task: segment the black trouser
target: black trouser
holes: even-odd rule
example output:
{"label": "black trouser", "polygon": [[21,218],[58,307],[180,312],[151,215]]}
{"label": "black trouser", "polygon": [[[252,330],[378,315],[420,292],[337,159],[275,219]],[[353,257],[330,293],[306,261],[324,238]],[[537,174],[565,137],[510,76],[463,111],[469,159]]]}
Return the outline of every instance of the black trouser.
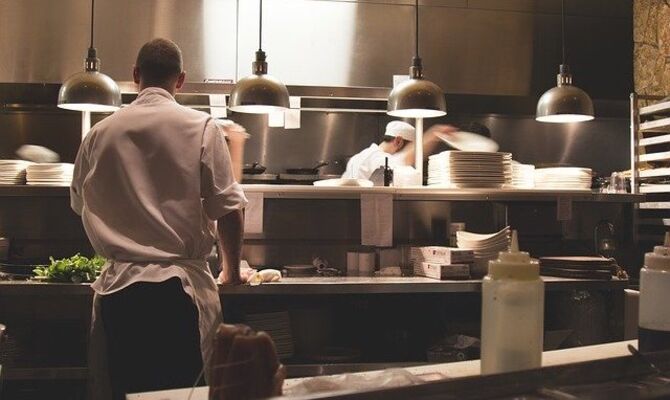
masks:
{"label": "black trouser", "polygon": [[114,294],[102,296],[101,303],[101,310],[106,336],[110,375],[114,399],[125,399],[125,394],[176,388],[191,387],[196,380],[203,366],[200,348],[200,337],[198,327],[198,312],[192,300],[184,291],[177,277],[161,283],[135,283]]}

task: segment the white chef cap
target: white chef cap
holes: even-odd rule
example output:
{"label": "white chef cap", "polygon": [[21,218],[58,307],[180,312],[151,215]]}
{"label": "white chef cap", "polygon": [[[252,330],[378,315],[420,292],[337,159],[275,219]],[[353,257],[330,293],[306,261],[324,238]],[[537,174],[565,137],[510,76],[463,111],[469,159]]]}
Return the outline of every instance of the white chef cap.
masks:
{"label": "white chef cap", "polygon": [[408,141],[414,141],[416,133],[415,128],[411,125],[405,122],[401,121],[390,121],[386,127],[385,136],[395,137],[399,136]]}

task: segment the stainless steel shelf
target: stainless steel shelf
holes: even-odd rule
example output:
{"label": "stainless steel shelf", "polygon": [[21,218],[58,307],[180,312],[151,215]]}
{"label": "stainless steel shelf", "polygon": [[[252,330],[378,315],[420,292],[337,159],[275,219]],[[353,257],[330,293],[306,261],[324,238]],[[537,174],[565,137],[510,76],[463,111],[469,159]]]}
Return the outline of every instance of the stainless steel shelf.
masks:
{"label": "stainless steel shelf", "polygon": [[[245,192],[254,193],[263,193],[266,199],[329,199],[333,200],[350,199],[359,199],[362,194],[392,194],[395,201],[496,201],[505,202],[528,201],[555,201],[559,198],[569,198],[576,202],[592,202],[635,203],[644,201],[645,196],[638,194],[609,194],[586,191],[514,189],[436,189],[428,187],[404,188],[380,187],[369,188],[353,187],[318,187],[306,185],[288,185],[248,184],[243,186]],[[38,187],[22,185],[0,185],[0,197],[19,197],[26,196],[49,197],[60,197],[69,196],[69,187]]]}
{"label": "stainless steel shelf", "polygon": [[639,108],[641,112],[639,112],[641,116],[652,115],[659,114],[670,113],[670,101],[666,101]]}
{"label": "stainless steel shelf", "polygon": [[641,162],[654,161],[661,161],[670,160],[670,151],[664,151],[666,152],[651,153],[643,154],[639,156],[639,161]]}
{"label": "stainless steel shelf", "polygon": [[670,134],[666,134],[668,135],[663,135],[645,138],[639,140],[638,147],[643,147],[660,144],[666,143],[670,143]]}
{"label": "stainless steel shelf", "polygon": [[639,172],[639,177],[642,178],[647,178],[666,177],[670,177],[670,168],[655,168],[657,169],[653,169],[643,170]]}
{"label": "stainless steel shelf", "polygon": [[[344,294],[441,293],[468,293],[481,291],[481,280],[449,281],[439,281],[428,278],[416,277],[399,277],[395,278],[377,277],[372,278],[358,277],[341,277],[337,278],[285,278],[279,282],[254,286],[222,286],[219,291],[223,295],[321,295]],[[614,279],[610,281],[598,280],[583,280],[552,277],[544,277],[546,290],[551,291],[582,289],[623,289],[627,287],[629,281]]]}
{"label": "stainless steel shelf", "polygon": [[670,184],[650,184],[648,185],[642,184],[639,189],[641,194],[653,194],[666,193],[670,193]]}
{"label": "stainless steel shelf", "polygon": [[[243,285],[237,286],[219,286],[220,295],[318,295],[341,294],[440,293],[460,293],[479,292],[481,288],[481,280],[446,281],[440,281],[422,277],[315,277],[311,278],[284,278],[279,282],[263,284],[256,286]],[[23,281],[0,282],[0,296],[87,295],[92,297],[93,292],[89,284],[66,284],[34,283]],[[543,277],[547,290],[554,291],[580,289],[622,289],[628,286],[628,281],[615,279],[608,281],[603,280],[575,279],[552,277]]]}
{"label": "stainless steel shelf", "polygon": [[670,209],[670,202],[666,201],[661,201],[659,202],[643,202],[639,204],[639,209],[642,210],[661,210]]}
{"label": "stainless steel shelf", "polygon": [[655,120],[649,121],[641,123],[640,124],[639,128],[641,132],[670,132],[670,117],[666,118]]}

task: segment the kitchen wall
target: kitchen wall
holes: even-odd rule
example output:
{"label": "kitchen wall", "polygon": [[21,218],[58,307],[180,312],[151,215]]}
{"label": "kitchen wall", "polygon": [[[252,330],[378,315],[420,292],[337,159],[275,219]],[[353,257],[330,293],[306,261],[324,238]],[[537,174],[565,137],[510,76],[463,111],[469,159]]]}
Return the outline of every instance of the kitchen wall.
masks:
{"label": "kitchen wall", "polygon": [[666,0],[636,0],[633,2],[634,8],[634,77],[635,89],[638,94],[665,96],[670,95],[670,2]]}
{"label": "kitchen wall", "polygon": [[[427,76],[439,83],[447,93],[449,115],[426,123],[449,123],[466,127],[472,120],[487,125],[503,150],[513,152],[518,160],[527,163],[565,164],[590,167],[603,174],[629,167],[627,98],[632,89],[632,0],[566,0],[568,56],[577,83],[596,99],[596,121],[579,125],[541,124],[534,121],[535,104],[540,94],[554,85],[560,57],[560,0],[421,0],[422,36],[421,45]],[[270,73],[293,85],[390,86],[392,74],[405,74],[412,55],[412,0],[271,0],[266,2],[264,47],[268,54]],[[41,83],[59,83],[82,68],[88,37],[89,0],[0,0],[0,157],[10,157],[22,143],[42,144],[56,149],[66,162],[74,159],[80,137],[79,114],[56,109],[53,86],[42,96]],[[190,82],[201,83],[208,79],[236,79],[249,73],[257,36],[257,1],[245,0],[97,0],[96,5],[96,42],[104,71],[119,81],[128,81],[135,54],[141,43],[157,35],[172,38],[182,45]],[[294,131],[268,127],[264,117],[230,114],[253,134],[245,153],[246,162],[262,162],[274,173],[290,167],[310,166],[323,159],[331,162],[325,173],[341,173],[345,159],[380,138],[389,117],[384,114],[331,112],[302,112],[302,127]],[[358,243],[357,205],[341,204],[335,210],[315,204],[312,211],[296,201],[265,214],[268,226],[282,227],[282,218],[291,207],[303,210],[305,216],[291,233],[290,240],[280,241],[287,231],[273,231],[266,239],[250,239],[246,256],[259,263],[305,262],[316,253],[339,259],[345,248]],[[71,254],[76,248],[86,249],[85,238],[76,216],[68,211],[66,200],[36,199],[28,201],[20,197],[5,200],[0,219],[0,235],[17,238],[24,257]],[[471,228],[483,231],[496,228],[487,205],[477,204],[461,214],[469,220],[483,216],[490,224],[474,224]],[[36,84],[39,97],[5,94],[7,82]],[[315,238],[314,232],[322,232],[323,215],[330,210],[332,221],[344,223]],[[417,237],[400,236],[404,241],[431,239],[433,226],[427,222]],[[592,222],[590,216],[577,237],[588,245]],[[419,204],[419,208],[430,208],[430,215],[446,219],[442,206]],[[553,226],[548,242],[561,244],[562,228]],[[530,218],[529,222],[545,227],[547,219]],[[422,213],[406,212],[407,219],[418,219]],[[545,213],[552,222],[555,215],[550,209]],[[375,103],[375,108],[385,108],[384,100]],[[608,218],[617,219],[618,210],[613,210]]]}

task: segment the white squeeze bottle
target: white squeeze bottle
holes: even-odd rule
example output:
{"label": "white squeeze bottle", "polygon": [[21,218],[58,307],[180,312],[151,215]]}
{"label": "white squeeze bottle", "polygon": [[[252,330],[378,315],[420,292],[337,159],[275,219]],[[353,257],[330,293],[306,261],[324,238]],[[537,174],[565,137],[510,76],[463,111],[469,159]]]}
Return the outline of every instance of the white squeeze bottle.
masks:
{"label": "white squeeze bottle", "polygon": [[540,277],[539,264],[531,259],[528,253],[519,251],[518,245],[517,232],[513,230],[511,247],[508,252],[500,252],[498,260],[489,261],[488,274],[483,280],[482,287],[481,361],[481,374],[491,374],[537,368],[541,367],[543,344],[544,300],[544,283]]}
{"label": "white squeeze bottle", "polygon": [[665,350],[670,350],[670,313],[667,308],[670,301],[670,232],[666,232],[664,245],[654,247],[654,252],[645,254],[644,265],[640,272],[639,328],[638,332],[639,342],[639,350],[643,352],[649,352]]}

